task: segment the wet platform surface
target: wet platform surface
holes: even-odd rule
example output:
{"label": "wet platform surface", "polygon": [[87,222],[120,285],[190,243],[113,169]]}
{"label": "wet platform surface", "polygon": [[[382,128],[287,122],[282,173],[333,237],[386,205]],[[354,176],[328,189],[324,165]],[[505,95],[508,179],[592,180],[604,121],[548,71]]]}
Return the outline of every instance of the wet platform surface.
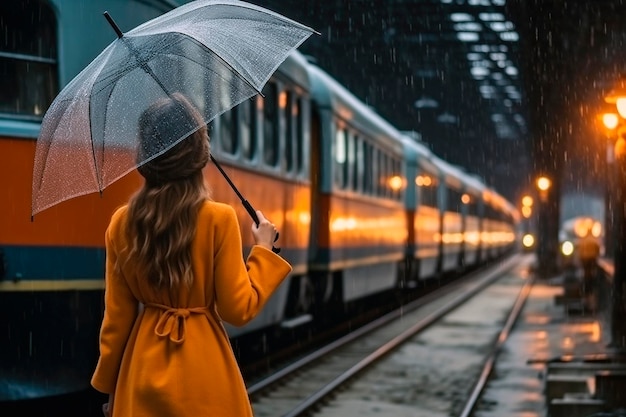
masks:
{"label": "wet platform surface", "polygon": [[[596,415],[605,407],[593,399],[594,381],[593,372],[581,372],[578,364],[610,355],[610,335],[608,319],[608,305],[598,305],[597,311],[592,311],[583,304],[580,298],[564,302],[565,290],[568,278],[562,275],[547,279],[537,278],[521,314],[500,354],[493,374],[482,396],[481,403],[473,415],[477,417],[557,417],[563,415],[571,417]],[[549,404],[552,396],[565,397],[562,401],[579,404],[568,408],[566,404]],[[556,362],[569,369],[562,375],[552,368]],[[547,389],[549,380],[552,385],[551,391],[558,389],[574,392],[555,394]],[[601,370],[607,366],[596,362],[594,366]]]}

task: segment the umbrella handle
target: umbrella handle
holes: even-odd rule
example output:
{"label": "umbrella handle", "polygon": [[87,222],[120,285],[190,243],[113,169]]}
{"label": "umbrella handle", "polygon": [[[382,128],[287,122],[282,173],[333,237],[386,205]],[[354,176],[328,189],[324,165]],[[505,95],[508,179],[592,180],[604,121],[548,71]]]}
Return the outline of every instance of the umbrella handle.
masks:
{"label": "umbrella handle", "polygon": [[[241,199],[242,204],[257,226],[259,225],[259,220],[255,210],[254,209],[248,201],[244,199]],[[272,251],[275,253],[280,253],[280,248],[275,248],[277,247],[272,246]],[[277,231],[274,241],[275,242],[277,241],[279,237],[279,233]]]}
{"label": "umbrella handle", "polygon": [[[236,194],[239,198],[244,207],[255,223],[258,228],[259,220],[255,210],[248,201],[244,198],[226,173],[216,159],[210,153],[210,158],[215,165],[218,169],[218,170],[226,180]],[[272,247],[272,251],[277,254],[280,252],[280,248]],[[273,242],[277,241],[279,237],[278,231]]]}

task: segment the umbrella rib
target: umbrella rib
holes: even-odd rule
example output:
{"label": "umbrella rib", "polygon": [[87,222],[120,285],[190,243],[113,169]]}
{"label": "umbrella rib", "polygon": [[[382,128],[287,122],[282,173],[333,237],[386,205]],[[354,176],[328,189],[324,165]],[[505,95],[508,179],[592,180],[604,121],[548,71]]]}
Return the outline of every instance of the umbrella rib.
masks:
{"label": "umbrella rib", "polygon": [[[179,34],[192,42],[197,45],[208,53],[216,57],[220,61],[227,67],[231,70],[231,73],[235,74],[258,93],[263,97],[265,97],[262,92],[243,75],[237,70],[227,61],[221,56],[216,52],[212,50],[201,42],[189,35],[179,31],[174,32]],[[179,55],[180,56],[187,59],[191,59],[187,56]],[[174,33],[173,31],[169,33]]]}

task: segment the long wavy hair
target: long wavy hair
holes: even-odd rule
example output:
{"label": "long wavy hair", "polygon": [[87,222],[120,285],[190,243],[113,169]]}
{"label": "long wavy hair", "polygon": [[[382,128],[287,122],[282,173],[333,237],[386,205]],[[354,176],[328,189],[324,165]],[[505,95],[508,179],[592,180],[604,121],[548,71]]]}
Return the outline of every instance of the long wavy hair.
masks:
{"label": "long wavy hair", "polygon": [[[127,228],[129,247],[129,258],[136,258],[150,285],[155,290],[166,288],[177,291],[181,284],[191,285],[193,278],[191,247],[194,237],[199,208],[209,196],[203,180],[202,169],[209,160],[209,140],[206,127],[199,113],[183,95],[176,93],[165,99],[159,100],[142,114],[139,121],[139,139],[138,160],[144,159],[146,155],[162,152],[158,156],[136,168],[145,179],[144,185],[130,200],[128,205]],[[167,135],[173,130],[193,133],[172,147]]]}

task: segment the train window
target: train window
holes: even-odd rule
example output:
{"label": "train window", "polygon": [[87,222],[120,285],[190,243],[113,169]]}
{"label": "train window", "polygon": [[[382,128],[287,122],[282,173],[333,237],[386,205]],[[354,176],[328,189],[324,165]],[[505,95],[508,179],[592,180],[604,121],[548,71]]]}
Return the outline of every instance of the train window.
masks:
{"label": "train window", "polygon": [[468,194],[469,198],[468,202],[466,204],[467,208],[467,212],[469,216],[477,216],[478,214],[478,204],[477,206],[478,197],[474,195],[470,194]]}
{"label": "train window", "polygon": [[256,142],[256,99],[252,98],[238,106],[239,120],[239,125],[241,145],[242,153],[244,158],[250,161],[255,158]]}
{"label": "train window", "polygon": [[386,182],[385,161],[385,156],[380,149],[376,149],[376,156],[375,161],[376,159],[377,178],[378,178],[376,190],[376,195],[381,197],[385,195]]}
{"label": "train window", "polygon": [[364,174],[364,143],[359,136],[355,136],[354,140],[355,154],[355,159],[353,175],[353,187],[355,191],[363,192]]}
{"label": "train window", "polygon": [[437,207],[438,205],[437,193],[438,185],[438,181],[436,177],[430,173],[423,171],[416,177],[415,182],[418,188],[419,201],[421,205],[432,207]]}
{"label": "train window", "polygon": [[[295,138],[296,136],[294,130],[296,126],[294,122],[294,99],[293,92],[287,90],[280,95],[285,97],[284,110],[286,124],[285,147],[285,152],[286,168],[287,172],[292,172],[294,167],[294,154],[293,154]],[[283,104],[281,101],[281,108]]]}
{"label": "train window", "polygon": [[392,174],[392,184],[391,182],[392,190],[392,197],[397,200],[401,200],[402,195],[403,193],[403,189],[405,185],[403,180],[402,169],[402,165],[400,160],[396,158],[392,158],[392,165],[393,169]]}
{"label": "train window", "polygon": [[386,180],[385,183],[386,197],[390,198],[394,198],[394,193],[392,179],[394,172],[393,159],[391,155],[385,153],[385,171],[386,169],[385,176]]}
{"label": "train window", "polygon": [[385,198],[387,194],[388,184],[387,159],[387,155],[382,151],[378,149],[378,163],[379,171],[378,191],[378,195]]}
{"label": "train window", "polygon": [[263,102],[263,159],[266,164],[273,167],[277,165],[278,161],[279,140],[278,105],[278,86],[274,83],[268,83],[263,90],[264,97]]}
{"label": "train window", "polygon": [[447,198],[446,205],[447,211],[450,211],[460,213],[461,211],[461,194],[458,190],[451,188],[448,185],[446,189],[447,191]]}
{"label": "train window", "polygon": [[346,162],[344,166],[346,187],[352,190],[356,190],[355,179],[356,181],[354,169],[356,155],[355,144],[355,135],[351,132],[349,132],[346,137]]}
{"label": "train window", "polygon": [[372,145],[365,141],[363,141],[364,157],[364,167],[365,175],[363,176],[364,180],[364,189],[365,193],[370,195],[374,193],[374,183],[373,179],[375,178],[374,153]]}
{"label": "train window", "polygon": [[3,40],[0,44],[0,113],[27,120],[40,120],[58,92],[57,38],[57,25],[53,10],[43,1],[32,0],[28,1],[5,1],[0,3],[0,32]]}
{"label": "train window", "polygon": [[383,197],[387,198],[391,197],[391,189],[390,185],[391,171],[390,157],[388,153],[383,152],[382,156],[383,174],[383,180],[382,184]]}
{"label": "train window", "polygon": [[336,127],[335,142],[333,147],[334,155],[334,171],[335,185],[341,188],[345,188],[346,184],[346,158],[347,160],[346,151],[346,139],[348,134],[345,128]]}
{"label": "train window", "polygon": [[236,153],[238,145],[237,136],[237,108],[233,108],[233,109],[224,113],[220,116],[219,131],[220,143],[222,151],[232,155]]}
{"label": "train window", "polygon": [[296,163],[296,169],[298,173],[302,173],[304,169],[304,132],[305,128],[304,121],[303,100],[300,96],[295,100],[294,115],[296,126],[296,134],[294,142],[296,158],[295,165]]}

